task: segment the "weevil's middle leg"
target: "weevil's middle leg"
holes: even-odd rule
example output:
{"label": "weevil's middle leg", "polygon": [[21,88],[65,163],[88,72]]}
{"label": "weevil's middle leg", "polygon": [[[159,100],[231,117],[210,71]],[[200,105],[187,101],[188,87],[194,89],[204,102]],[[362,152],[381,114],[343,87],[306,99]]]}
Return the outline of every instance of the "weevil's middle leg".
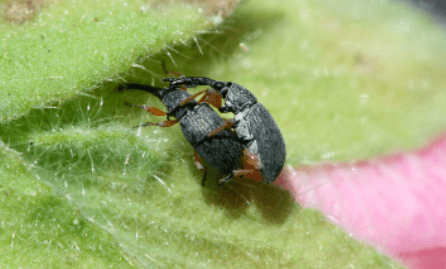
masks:
{"label": "weevil's middle leg", "polygon": [[206,136],[211,137],[222,131],[226,129],[228,129],[232,128],[235,124],[235,120],[234,119],[230,119],[228,120],[224,120],[224,122],[223,124],[212,131]]}

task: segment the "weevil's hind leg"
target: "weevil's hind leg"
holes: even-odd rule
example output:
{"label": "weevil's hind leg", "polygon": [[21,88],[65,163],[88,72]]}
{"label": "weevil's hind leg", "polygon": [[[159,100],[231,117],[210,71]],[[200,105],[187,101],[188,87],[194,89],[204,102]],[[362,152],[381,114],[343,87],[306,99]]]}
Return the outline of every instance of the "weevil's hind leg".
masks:
{"label": "weevil's hind leg", "polygon": [[254,169],[258,170],[262,167],[262,163],[259,157],[258,156],[247,149],[245,148],[242,153],[240,161],[241,162],[244,169]]}
{"label": "weevil's hind leg", "polygon": [[239,179],[246,178],[250,179],[254,181],[261,182],[262,180],[262,178],[260,170],[256,169],[243,169],[241,170],[237,170],[233,171],[233,177]]}
{"label": "weevil's hind leg", "polygon": [[233,179],[239,179],[243,177],[251,179],[255,181],[262,181],[262,175],[260,169],[262,165],[261,161],[257,156],[246,149],[244,149],[240,159],[242,163],[243,169],[235,170],[232,171],[231,174],[223,178],[218,181],[218,185],[221,185]]}
{"label": "weevil's hind leg", "polygon": [[165,121],[158,123],[147,122],[143,124],[133,127],[134,128],[140,128],[148,126],[168,127],[170,127],[179,122],[179,119],[175,120],[171,120]]}
{"label": "weevil's hind leg", "polygon": [[208,134],[208,137],[211,137],[222,131],[226,129],[228,129],[232,128],[235,124],[235,119],[230,119],[228,120],[224,120],[224,123],[220,126],[215,129]]}
{"label": "weevil's hind leg", "polygon": [[218,181],[218,185],[221,185],[226,183],[232,180],[233,179],[237,179],[248,178],[255,181],[262,181],[262,177],[259,169],[241,169],[239,170],[234,170],[227,176],[223,178]]}
{"label": "weevil's hind leg", "polygon": [[233,174],[235,178],[239,178],[243,176],[247,178],[251,179],[255,181],[261,181],[263,180],[261,170],[263,166],[260,157],[255,154],[246,148],[245,148],[241,156],[240,162],[241,162],[244,169],[235,171],[233,171]]}

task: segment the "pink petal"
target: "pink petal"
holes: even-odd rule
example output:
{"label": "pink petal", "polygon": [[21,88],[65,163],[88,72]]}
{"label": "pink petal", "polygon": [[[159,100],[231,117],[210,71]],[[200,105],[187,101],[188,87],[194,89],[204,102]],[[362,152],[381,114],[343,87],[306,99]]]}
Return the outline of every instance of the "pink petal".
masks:
{"label": "pink petal", "polygon": [[375,246],[379,250],[384,252],[400,260],[412,268],[446,268],[446,134],[424,148],[413,152],[406,152],[358,162],[322,164],[308,167],[289,168],[278,178],[277,183],[292,192],[299,204],[303,206],[316,208],[323,212],[330,221],[343,228],[357,238]]}

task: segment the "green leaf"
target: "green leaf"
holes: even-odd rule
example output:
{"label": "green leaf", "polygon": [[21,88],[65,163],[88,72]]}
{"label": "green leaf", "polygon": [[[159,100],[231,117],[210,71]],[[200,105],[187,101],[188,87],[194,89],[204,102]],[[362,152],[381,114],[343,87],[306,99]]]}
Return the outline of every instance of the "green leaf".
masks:
{"label": "green leaf", "polygon": [[192,76],[203,76],[236,82],[248,88],[269,108],[282,130],[287,144],[287,164],[294,165],[312,163],[324,160],[351,160],[419,146],[445,126],[445,109],[443,36],[429,19],[404,6],[387,2],[340,0],[332,2],[287,0],[279,3],[264,0],[246,2],[217,29],[211,27],[226,16],[225,8],[233,9],[233,1],[208,1],[220,14],[209,13],[199,1],[174,2],[166,6],[162,2],[86,1],[63,1],[40,7],[34,18],[19,24],[7,22],[4,15],[1,25],[0,86],[1,143],[0,190],[5,210],[0,213],[4,255],[1,263],[11,267],[153,267],[302,268],[344,268],[348,267],[377,268],[395,268],[399,266],[373,249],[356,241],[312,210],[302,210],[294,202],[290,194],[267,186],[231,184],[219,188],[212,179],[204,189],[200,184],[202,174],[193,166],[192,151],[177,126],[162,130],[157,128],[131,129],[141,122],[163,120],[125,106],[124,102],[149,104],[164,109],[160,102],[142,92],[117,90],[121,81],[161,84],[157,80],[163,76],[162,61],[169,70]]}
{"label": "green leaf", "polygon": [[[42,106],[50,101],[63,100],[72,97],[126,70],[140,58],[156,53],[175,42],[185,42],[197,31],[206,27],[210,24],[198,11],[198,7],[189,6],[179,3],[164,8],[149,1],[117,1],[63,1],[51,3],[43,7],[33,19],[20,24],[15,24],[4,21],[0,24],[1,53],[0,58],[0,81],[2,89],[0,93],[0,119],[7,120],[24,114],[33,107]],[[3,9],[14,8],[4,4]]]}
{"label": "green leaf", "polygon": [[5,149],[5,145],[1,143],[0,152],[0,201],[2,205],[0,231],[0,248],[3,254],[1,260],[2,265],[6,267],[25,267],[68,268],[72,267],[81,268],[125,268],[135,267],[138,263],[135,258],[123,252],[115,238],[105,230],[85,219],[84,215],[70,203],[68,197],[63,197],[44,184],[23,165],[23,160],[12,150]]}

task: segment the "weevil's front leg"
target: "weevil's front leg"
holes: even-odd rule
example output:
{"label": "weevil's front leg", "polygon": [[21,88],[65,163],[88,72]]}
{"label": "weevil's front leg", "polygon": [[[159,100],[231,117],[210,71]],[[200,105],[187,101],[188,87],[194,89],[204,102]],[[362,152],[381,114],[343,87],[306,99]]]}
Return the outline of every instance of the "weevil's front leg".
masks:
{"label": "weevil's front leg", "polygon": [[155,107],[143,105],[142,108],[146,111],[156,116],[168,116],[168,113],[165,112]]}
{"label": "weevil's front leg", "polygon": [[170,120],[169,118],[169,114],[155,107],[143,105],[138,105],[127,103],[126,104],[130,106],[140,107],[144,109],[146,111],[156,116],[167,116],[167,121],[165,121],[158,123],[147,122],[143,124],[136,126],[132,127],[135,128],[139,128],[149,126],[169,127],[170,127],[179,122],[179,119],[175,120]]}

